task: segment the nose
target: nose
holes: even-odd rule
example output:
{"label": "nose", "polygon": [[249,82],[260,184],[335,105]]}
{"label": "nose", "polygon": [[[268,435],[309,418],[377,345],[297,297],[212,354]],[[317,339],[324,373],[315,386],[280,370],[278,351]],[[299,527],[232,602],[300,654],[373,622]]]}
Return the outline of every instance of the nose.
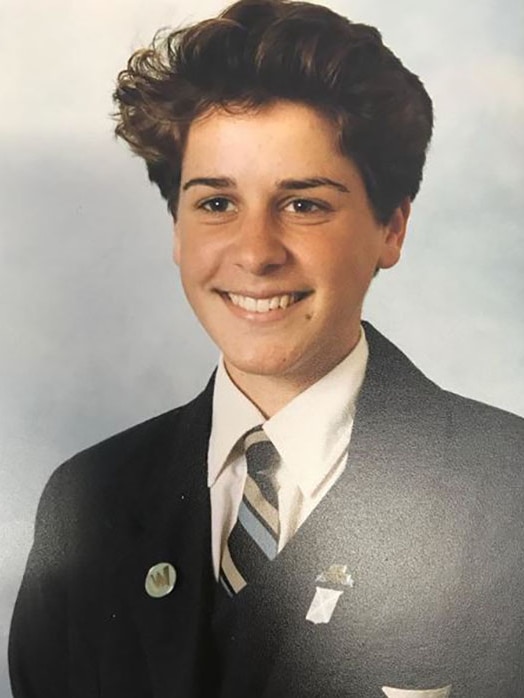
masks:
{"label": "nose", "polygon": [[284,243],[282,228],[272,215],[259,211],[250,215],[245,214],[239,224],[233,248],[231,251],[232,259],[236,266],[253,275],[268,275],[281,267],[287,262],[288,252]]}

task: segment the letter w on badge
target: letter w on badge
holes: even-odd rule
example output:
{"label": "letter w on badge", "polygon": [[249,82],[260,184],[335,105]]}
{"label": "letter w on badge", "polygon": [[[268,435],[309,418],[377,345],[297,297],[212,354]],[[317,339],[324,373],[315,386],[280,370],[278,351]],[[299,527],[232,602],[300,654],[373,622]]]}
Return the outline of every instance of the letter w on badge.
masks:
{"label": "letter w on badge", "polygon": [[452,686],[450,685],[444,687],[424,690],[403,689],[384,686],[381,689],[388,698],[449,698]]}
{"label": "letter w on badge", "polygon": [[152,572],[151,576],[155,585],[159,588],[165,587],[170,585],[170,570],[168,565],[164,565],[161,571]]}

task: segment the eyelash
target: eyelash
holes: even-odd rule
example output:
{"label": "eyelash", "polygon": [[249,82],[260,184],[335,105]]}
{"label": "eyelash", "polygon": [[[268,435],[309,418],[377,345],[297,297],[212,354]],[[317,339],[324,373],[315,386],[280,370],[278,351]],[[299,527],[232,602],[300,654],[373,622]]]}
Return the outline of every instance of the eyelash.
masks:
{"label": "eyelash", "polygon": [[197,208],[210,213],[227,213],[227,211],[205,208],[213,203],[217,203],[218,202],[227,204],[232,203],[231,200],[226,197],[220,196],[215,196],[204,201],[198,204]]}
{"label": "eyelash", "polygon": [[[290,205],[301,205],[306,204],[306,207],[313,207],[313,210],[303,211],[294,211],[292,212],[298,215],[302,214],[305,215],[312,213],[325,212],[331,210],[330,206],[324,203],[305,198],[297,198],[286,202],[284,210]],[[209,213],[228,213],[227,210],[210,209],[209,206],[216,203],[229,205],[233,202],[230,199],[224,196],[215,196],[204,201],[198,204],[197,208]]]}
{"label": "eyelash", "polygon": [[288,202],[287,203],[285,208],[290,205],[295,205],[299,204],[301,205],[306,204],[306,208],[309,207],[313,207],[313,211],[310,210],[306,211],[294,211],[294,213],[299,214],[303,213],[305,216],[309,213],[313,213],[324,212],[330,210],[330,208],[327,204],[305,198],[297,198],[299,199],[294,199]]}

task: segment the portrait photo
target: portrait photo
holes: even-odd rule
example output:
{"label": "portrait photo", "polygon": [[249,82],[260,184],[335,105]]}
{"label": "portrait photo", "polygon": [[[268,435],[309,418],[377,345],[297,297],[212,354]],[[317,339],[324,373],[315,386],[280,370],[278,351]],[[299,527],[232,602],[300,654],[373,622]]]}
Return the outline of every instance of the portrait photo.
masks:
{"label": "portrait photo", "polygon": [[[524,213],[524,7],[517,0],[450,3],[374,0],[188,2],[113,0],[78,3],[4,0],[0,12],[0,54],[3,64],[0,134],[1,444],[0,481],[0,698],[157,697],[167,690],[180,697],[314,698],[324,682],[327,698],[517,698],[524,689],[524,664],[514,640],[523,638],[524,606],[516,604],[523,531],[524,265],[521,224]],[[278,572],[265,584],[268,560],[237,562],[254,541]],[[177,679],[170,674],[167,654],[177,652]],[[251,452],[264,478],[251,480]],[[286,483],[310,459],[294,489]]]}

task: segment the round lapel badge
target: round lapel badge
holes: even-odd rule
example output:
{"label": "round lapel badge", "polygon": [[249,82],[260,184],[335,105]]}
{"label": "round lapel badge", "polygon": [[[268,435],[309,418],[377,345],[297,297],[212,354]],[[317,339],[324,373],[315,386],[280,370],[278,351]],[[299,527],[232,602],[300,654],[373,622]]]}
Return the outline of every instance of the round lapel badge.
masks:
{"label": "round lapel badge", "polygon": [[176,583],[176,572],[174,567],[168,562],[161,562],[152,566],[147,573],[145,581],[145,590],[150,597],[157,598],[161,598],[171,593]]}

